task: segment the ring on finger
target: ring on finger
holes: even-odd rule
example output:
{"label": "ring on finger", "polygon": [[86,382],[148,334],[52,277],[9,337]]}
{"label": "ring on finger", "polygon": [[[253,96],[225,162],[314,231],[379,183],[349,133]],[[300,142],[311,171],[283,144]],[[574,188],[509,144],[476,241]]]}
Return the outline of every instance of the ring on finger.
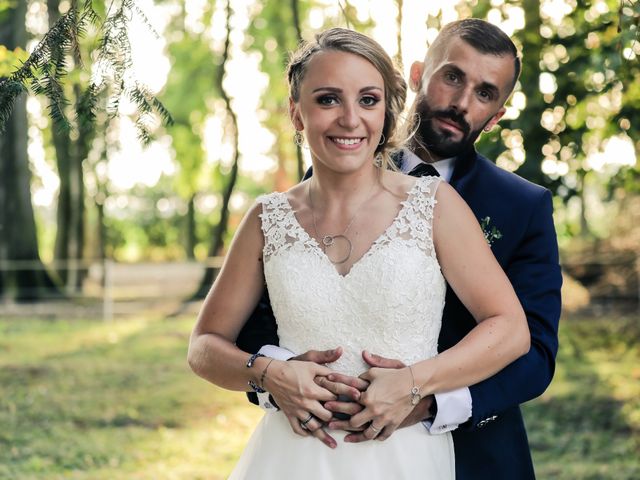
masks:
{"label": "ring on finger", "polygon": [[304,420],[300,421],[300,424],[303,429],[308,430],[307,425],[314,417],[313,414],[309,413],[309,416]]}
{"label": "ring on finger", "polygon": [[384,427],[378,428],[373,425],[373,423],[372,423],[368,426],[377,434],[375,435],[379,434]]}

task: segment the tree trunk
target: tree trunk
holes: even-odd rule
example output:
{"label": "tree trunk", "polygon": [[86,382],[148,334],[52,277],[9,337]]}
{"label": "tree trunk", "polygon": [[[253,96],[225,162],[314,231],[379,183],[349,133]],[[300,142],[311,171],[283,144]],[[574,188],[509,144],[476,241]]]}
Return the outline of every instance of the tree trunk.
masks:
{"label": "tree trunk", "polygon": [[[85,215],[84,194],[84,178],[82,164],[88,153],[92,130],[77,129],[77,138],[72,140],[71,132],[67,130],[62,130],[53,123],[52,131],[60,183],[58,199],[56,237],[54,251],[54,258],[60,262],[67,262],[57,272],[70,292],[79,292],[85,273],[81,265],[84,256],[84,219]],[[47,0],[47,4],[50,29],[60,17],[59,5],[61,0]],[[82,96],[81,86],[76,83],[73,87],[73,91],[76,102],[76,114],[78,103]],[[76,65],[80,64],[80,58],[73,58]],[[72,7],[76,6],[74,1]]]}
{"label": "tree trunk", "polygon": [[[302,40],[302,34],[300,21],[299,8],[299,0],[291,0],[291,4],[294,28],[296,32],[297,42],[299,45]],[[299,180],[302,180],[305,172],[304,169],[304,162],[302,154],[301,147],[296,144],[296,151],[297,171]]]}
{"label": "tree trunk", "polygon": [[186,243],[185,247],[186,255],[189,260],[195,260],[195,248],[197,241],[196,232],[195,209],[195,193],[189,199],[186,220]]}
{"label": "tree trunk", "polygon": [[[69,237],[70,233],[69,222],[71,214],[70,173],[70,166],[71,162],[70,153],[70,141],[69,137],[66,133],[62,132],[54,125],[52,129],[52,136],[56,157],[57,171],[60,183],[57,199],[56,224],[56,234],[54,248],[54,258],[56,261],[67,260],[69,257]],[[58,275],[66,284],[67,274],[66,267],[58,268]]]}
{"label": "tree trunk", "polygon": [[107,258],[106,253],[106,228],[105,223],[104,202],[102,198],[100,198],[95,200],[95,203],[97,215],[97,221],[96,219],[98,233],[97,238],[97,257],[99,260],[103,260]]}
{"label": "tree trunk", "polygon": [[[31,199],[31,174],[29,166],[27,150],[28,146],[26,100],[24,96],[20,96],[16,101],[12,114],[7,124],[5,133],[0,138],[0,298],[5,301],[31,301],[55,297],[59,297],[60,293],[47,273],[39,256],[36,227]],[[26,2],[16,2],[13,7],[8,7],[4,22],[0,23],[0,43],[12,50],[19,46],[25,49],[26,43],[26,30],[25,26]]]}
{"label": "tree trunk", "polygon": [[[525,11],[525,25],[523,32],[522,73],[520,79],[521,86],[527,102],[526,108],[530,117],[540,119],[547,105],[544,101],[540,92],[539,85],[540,62],[542,46],[540,40],[540,30],[542,23],[540,12],[540,3],[536,0],[524,0],[522,5]],[[538,121],[524,124],[517,123],[518,127],[522,129],[522,133],[524,140],[524,147],[527,154],[526,160],[517,170],[518,174],[535,183],[545,185],[548,179],[542,172],[541,165],[543,159],[542,148],[548,141],[548,133]]]}
{"label": "tree trunk", "polygon": [[584,169],[580,169],[577,173],[579,178],[578,185],[579,190],[578,195],[580,202],[580,213],[579,217],[580,221],[580,236],[584,238],[591,236],[591,232],[589,226],[588,220],[586,214],[586,198],[587,194],[586,189],[586,179],[587,173]]}
{"label": "tree trunk", "polygon": [[[224,188],[219,222],[213,230],[212,235],[212,239],[208,253],[208,257],[214,257],[222,252],[224,244],[224,238],[228,227],[229,211],[229,203],[237,180],[238,172],[239,151],[238,144],[238,127],[236,115],[232,108],[230,98],[223,85],[223,81],[226,70],[226,66],[229,56],[231,28],[230,22],[232,13],[230,0],[226,1],[226,36],[224,49],[221,62],[216,80],[218,88],[224,101],[228,118],[232,129],[233,145],[234,156],[231,170],[228,176],[228,180]],[[207,266],[203,278],[197,291],[191,299],[204,298],[210,289],[218,270],[212,266]]]}

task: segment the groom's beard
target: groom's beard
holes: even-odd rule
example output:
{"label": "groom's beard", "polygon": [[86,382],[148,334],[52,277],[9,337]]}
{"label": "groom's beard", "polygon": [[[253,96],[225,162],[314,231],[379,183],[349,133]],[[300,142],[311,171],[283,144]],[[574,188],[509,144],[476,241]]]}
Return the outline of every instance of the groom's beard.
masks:
{"label": "groom's beard", "polygon": [[[430,152],[436,155],[442,159],[454,157],[471,147],[482,131],[484,127],[490,120],[477,130],[472,130],[462,114],[453,109],[439,110],[431,110],[423,98],[417,106],[417,112],[419,115],[419,125],[415,135],[421,144]],[[456,141],[452,139],[452,132],[445,130],[437,130],[433,125],[433,118],[446,119],[453,122],[459,127],[463,134],[462,138]]]}

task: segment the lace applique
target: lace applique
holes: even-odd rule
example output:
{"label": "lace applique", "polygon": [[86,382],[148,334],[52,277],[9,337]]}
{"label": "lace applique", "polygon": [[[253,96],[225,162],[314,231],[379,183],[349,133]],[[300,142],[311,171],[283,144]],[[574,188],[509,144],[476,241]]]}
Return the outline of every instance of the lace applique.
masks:
{"label": "lace applique", "polygon": [[415,245],[432,257],[436,257],[432,234],[433,224],[433,214],[436,203],[435,194],[441,178],[433,176],[426,176],[418,179],[410,191],[406,200],[402,202],[402,208],[391,225],[375,243],[373,247],[378,247],[399,239],[410,245]]}
{"label": "lace applique", "polygon": [[261,227],[265,238],[263,253],[265,263],[269,261],[272,256],[278,252],[292,248],[305,249],[311,253],[316,251],[313,247],[316,243],[300,225],[297,220],[285,193],[274,192],[270,194],[258,197],[257,202],[262,204],[263,210],[260,216],[262,223]]}

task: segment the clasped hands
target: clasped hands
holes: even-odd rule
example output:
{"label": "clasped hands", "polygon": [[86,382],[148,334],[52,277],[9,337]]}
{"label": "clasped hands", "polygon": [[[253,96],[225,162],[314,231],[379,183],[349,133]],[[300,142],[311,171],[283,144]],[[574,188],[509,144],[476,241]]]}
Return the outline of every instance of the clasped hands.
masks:
{"label": "clasped hands", "polygon": [[303,436],[312,435],[331,448],[336,448],[337,442],[326,430],[344,430],[350,433],[344,437],[345,442],[356,443],[374,439],[384,440],[390,437],[396,429],[415,424],[427,417],[433,399],[432,395],[427,396],[415,407],[411,404],[409,392],[412,386],[412,377],[408,369],[401,361],[386,358],[364,351],[362,355],[364,360],[371,368],[357,378],[332,371],[325,364],[335,362],[342,354],[342,347],[332,350],[307,352],[277,366],[266,383],[267,388],[287,418],[294,432]]}

